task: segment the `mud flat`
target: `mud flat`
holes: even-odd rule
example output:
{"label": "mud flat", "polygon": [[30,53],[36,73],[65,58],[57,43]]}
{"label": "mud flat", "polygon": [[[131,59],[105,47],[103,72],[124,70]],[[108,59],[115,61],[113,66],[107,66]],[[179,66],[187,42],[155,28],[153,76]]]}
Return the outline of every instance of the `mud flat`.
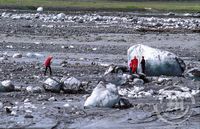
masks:
{"label": "mud flat", "polygon": [[[200,82],[187,77],[168,77],[170,81],[160,83],[152,82],[139,86],[133,85],[133,87],[140,87],[141,89],[134,98],[125,96],[134,106],[127,109],[112,108],[102,108],[84,109],[83,105],[86,95],[90,94],[92,90],[102,78],[105,71],[110,64],[121,65],[127,65],[127,49],[131,46],[139,43],[172,52],[179,56],[185,61],[187,68],[200,67],[200,34],[194,32],[200,28],[196,25],[200,22],[197,18],[192,19],[187,17],[172,18],[170,17],[147,17],[135,16],[129,13],[109,13],[109,15],[100,13],[94,14],[66,14],[63,20],[56,18],[57,14],[36,14],[40,17],[35,18],[36,13],[15,13],[5,12],[0,19],[0,55],[7,58],[1,58],[0,65],[0,81],[7,80],[11,80],[16,87],[21,87],[20,91],[10,92],[0,92],[0,101],[3,106],[0,106],[0,128],[92,128],[106,128],[112,129],[116,128],[129,129],[147,129],[164,128],[199,129],[200,116],[199,113],[199,92],[194,97],[195,103],[189,104],[192,112],[185,122],[185,116],[177,120],[177,124],[173,124],[162,120],[156,115],[154,105],[159,104],[157,99],[158,91],[164,88],[176,85],[189,88],[188,92],[190,91],[198,92],[200,84]],[[43,82],[47,77],[43,75],[44,68],[43,65],[44,59],[49,55],[53,55],[54,59],[52,64],[53,76],[58,78],[74,76],[81,81],[91,82],[88,85],[87,92],[75,94],[57,93],[44,92],[38,93],[30,93],[25,90],[28,86],[34,87],[38,86],[42,87]],[[139,92],[148,92],[152,91],[151,96],[138,96]],[[23,58],[15,58],[11,57],[16,53],[20,53]],[[187,99],[183,102],[190,103],[190,99]],[[65,61],[65,68],[61,63]]]}

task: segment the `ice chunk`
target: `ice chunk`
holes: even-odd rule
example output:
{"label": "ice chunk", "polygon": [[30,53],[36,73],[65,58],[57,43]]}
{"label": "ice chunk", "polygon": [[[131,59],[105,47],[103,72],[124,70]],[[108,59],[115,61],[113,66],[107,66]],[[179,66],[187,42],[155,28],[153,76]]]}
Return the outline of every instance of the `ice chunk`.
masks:
{"label": "ice chunk", "polygon": [[78,92],[81,88],[81,82],[79,80],[74,77],[69,77],[71,78],[63,78],[62,77],[61,82],[63,82],[63,86],[62,87],[63,91],[67,92],[72,93]]}
{"label": "ice chunk", "polygon": [[138,70],[138,72],[141,72],[141,68],[140,64],[142,57],[143,55],[146,61],[146,74],[149,75],[160,76],[158,75],[178,76],[182,75],[185,69],[185,63],[179,57],[174,54],[170,52],[157,49],[147,46],[141,44],[137,44],[129,48],[127,52],[128,56],[128,67],[130,62],[134,57],[135,55],[138,59],[139,63]]}
{"label": "ice chunk", "polygon": [[194,68],[192,68],[188,70],[185,72],[185,76],[188,77],[198,80],[200,80],[200,68],[196,67]]}
{"label": "ice chunk", "polygon": [[27,57],[32,58],[40,58],[44,57],[44,55],[37,53],[30,53],[30,52],[26,54]]}
{"label": "ice chunk", "polygon": [[65,14],[64,13],[60,13],[57,15],[57,19],[61,20],[65,19]]}
{"label": "ice chunk", "polygon": [[20,53],[15,53],[14,55],[13,53],[13,58],[22,58],[22,54]]}
{"label": "ice chunk", "polygon": [[47,100],[52,101],[56,101],[55,97],[51,97]]}
{"label": "ice chunk", "polygon": [[144,87],[139,87],[135,86],[129,89],[130,88],[120,88],[119,90],[119,94],[123,96],[126,96],[132,98],[137,98],[146,96],[150,96],[152,93],[151,92],[153,91],[149,91],[145,92],[143,91]]}
{"label": "ice chunk", "polygon": [[164,77],[159,77],[157,81],[157,83],[161,84],[161,83],[169,81],[173,81],[171,80],[173,79]]}
{"label": "ice chunk", "polygon": [[114,70],[114,66],[113,65],[109,65],[111,66],[105,71],[104,75],[108,75],[107,74],[112,72]]}
{"label": "ice chunk", "polygon": [[118,103],[120,99],[117,88],[115,85],[110,83],[106,85],[107,84],[103,84],[105,83],[101,81],[95,88],[92,93],[91,96],[89,96],[85,102],[84,107],[112,107],[117,103]]}
{"label": "ice chunk", "polygon": [[3,108],[3,104],[4,103],[0,102],[0,109]]}
{"label": "ice chunk", "polygon": [[39,12],[43,12],[43,7],[38,7],[37,10]]}
{"label": "ice chunk", "polygon": [[6,81],[2,81],[0,84],[0,92],[7,92],[14,91],[14,86],[11,81],[12,80],[4,80]]}
{"label": "ice chunk", "polygon": [[53,78],[49,78],[45,81],[44,82],[43,86],[46,91],[56,92],[60,92],[61,86],[61,85],[60,81],[56,78],[55,77]]}
{"label": "ice chunk", "polygon": [[38,93],[42,93],[44,90],[42,87],[36,86],[37,87],[28,86],[26,89],[27,92]]}
{"label": "ice chunk", "polygon": [[67,103],[62,106],[66,107],[70,107],[71,106]]}
{"label": "ice chunk", "polygon": [[141,79],[135,78],[133,82],[135,85],[143,85],[144,83],[145,82]]}

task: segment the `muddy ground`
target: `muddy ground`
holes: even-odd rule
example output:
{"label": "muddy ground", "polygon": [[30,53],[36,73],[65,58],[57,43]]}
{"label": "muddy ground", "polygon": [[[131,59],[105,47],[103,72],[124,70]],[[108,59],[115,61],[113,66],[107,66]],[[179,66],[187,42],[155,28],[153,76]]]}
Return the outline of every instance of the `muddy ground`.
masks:
{"label": "muddy ground", "polygon": [[[190,30],[184,29],[170,29],[159,31],[146,30],[139,31],[134,28],[134,24],[127,23],[129,28],[122,26],[122,23],[107,23],[103,24],[75,22],[50,22],[46,22],[40,19],[13,19],[9,17],[0,17],[0,54],[7,54],[7,60],[0,61],[0,81],[7,80],[12,80],[15,86],[25,88],[28,86],[42,86],[43,81],[48,77],[43,75],[43,63],[46,56],[53,55],[53,62],[52,66],[53,76],[60,78],[65,76],[69,77],[73,76],[82,81],[90,81],[87,93],[75,94],[53,93],[48,92],[36,93],[29,93],[23,90],[15,92],[0,93],[0,99],[4,106],[12,107],[16,110],[16,114],[11,114],[5,111],[5,108],[0,108],[0,128],[76,128],[123,129],[168,129],[200,129],[200,112],[199,93],[195,97],[195,103],[191,104],[190,110],[193,111],[190,115],[187,120],[181,123],[185,118],[179,118],[175,124],[162,121],[155,113],[153,106],[159,102],[152,96],[137,98],[128,98],[133,105],[133,107],[126,109],[112,108],[101,108],[83,109],[85,95],[89,94],[99,81],[110,64],[114,64],[127,65],[127,49],[131,46],[138,43],[147,45],[172,52],[178,55],[185,61],[188,69],[196,66],[200,66],[200,33],[194,33]],[[171,84],[162,84],[158,85],[154,82],[143,84],[144,90],[150,89],[157,91],[164,87],[171,86],[175,83],[193,89],[199,89],[200,83],[189,78],[181,77],[169,77],[173,79]],[[27,52],[37,52],[43,56],[34,59],[26,56]],[[108,15],[130,17],[130,13],[115,13],[113,12]],[[23,58],[12,58],[13,53],[21,53]],[[66,67],[62,67],[61,62],[66,61]],[[44,27],[51,24],[55,25],[52,27]]]}

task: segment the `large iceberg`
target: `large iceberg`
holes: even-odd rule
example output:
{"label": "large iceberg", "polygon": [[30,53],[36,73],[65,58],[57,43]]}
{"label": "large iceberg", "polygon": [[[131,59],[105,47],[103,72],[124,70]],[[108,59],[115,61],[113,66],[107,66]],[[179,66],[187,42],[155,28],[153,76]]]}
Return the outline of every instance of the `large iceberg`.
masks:
{"label": "large iceberg", "polygon": [[118,93],[118,89],[117,89],[116,85],[110,83],[106,85],[105,83],[101,81],[95,88],[92,93],[91,96],[89,96],[85,102],[84,107],[112,107],[119,102],[120,98]]}
{"label": "large iceberg", "polygon": [[135,55],[137,57],[139,62],[138,65],[138,72],[141,72],[141,67],[140,63],[143,55],[146,61],[145,65],[146,67],[145,72],[146,70],[146,75],[155,76],[163,75],[174,76],[181,76],[185,69],[185,64],[182,59],[181,59],[177,56],[174,54],[170,52],[153,48],[145,45],[139,44],[138,44],[129,48],[127,52],[128,58],[128,67],[132,58],[133,59]]}

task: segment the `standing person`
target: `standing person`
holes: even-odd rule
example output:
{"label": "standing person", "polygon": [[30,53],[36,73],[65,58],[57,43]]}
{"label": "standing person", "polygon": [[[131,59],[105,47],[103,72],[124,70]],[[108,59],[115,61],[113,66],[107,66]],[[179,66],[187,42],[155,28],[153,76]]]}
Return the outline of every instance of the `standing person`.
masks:
{"label": "standing person", "polygon": [[142,58],[141,63],[142,73],[146,74],[145,73],[145,60],[143,55]]}
{"label": "standing person", "polygon": [[134,59],[132,59],[129,66],[130,66],[130,72],[131,74],[136,73],[137,73],[138,62],[138,58],[137,60],[136,56],[134,56]]}
{"label": "standing person", "polygon": [[47,70],[49,67],[50,75],[52,75],[51,64],[53,62],[51,62],[53,58],[52,56],[48,56],[44,63],[45,67],[45,70],[44,75],[46,75]]}

